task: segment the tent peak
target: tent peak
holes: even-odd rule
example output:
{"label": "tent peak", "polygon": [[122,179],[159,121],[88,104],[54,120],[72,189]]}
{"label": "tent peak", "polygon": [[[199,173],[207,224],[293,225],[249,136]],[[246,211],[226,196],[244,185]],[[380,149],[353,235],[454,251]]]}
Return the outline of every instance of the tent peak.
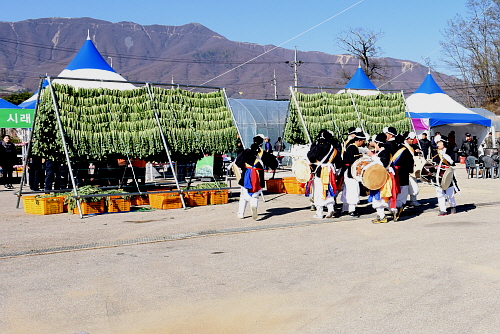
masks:
{"label": "tent peak", "polygon": [[429,73],[424,80],[417,90],[414,93],[414,94],[418,93],[431,94],[439,93],[446,94],[439,86],[435,81],[432,76],[433,75]]}
{"label": "tent peak", "polygon": [[90,40],[90,29],[88,29],[87,41],[88,40]]}
{"label": "tent peak", "polygon": [[374,90],[378,89],[376,87],[370,80],[360,66],[356,71],[352,78],[350,80],[344,87],[344,89],[350,88],[353,89],[367,89]]}

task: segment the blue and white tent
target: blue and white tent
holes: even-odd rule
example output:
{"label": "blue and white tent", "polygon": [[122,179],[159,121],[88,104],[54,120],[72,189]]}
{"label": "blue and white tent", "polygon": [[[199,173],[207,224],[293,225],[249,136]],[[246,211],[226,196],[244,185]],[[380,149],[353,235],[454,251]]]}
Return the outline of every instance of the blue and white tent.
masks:
{"label": "blue and white tent", "polygon": [[[64,70],[57,76],[60,77],[86,79],[98,79],[105,80],[126,81],[123,77],[114,70],[106,61],[99,52],[90,38],[89,36],[77,54]],[[60,79],[56,79],[52,82],[69,85],[80,88],[104,88],[124,90],[133,89],[136,87],[129,83],[76,80]],[[31,109],[35,108],[38,91],[32,97],[18,106],[24,108]],[[42,89],[49,83],[44,81]]]}
{"label": "blue and white tent", "polygon": [[0,109],[17,109],[20,107],[12,103],[0,98]]}
{"label": "blue and white tent", "polygon": [[354,75],[344,87],[345,88],[337,92],[340,94],[349,92],[364,96],[371,95],[376,95],[380,93],[380,92],[376,87],[370,80],[360,66],[359,66]]}
{"label": "blue and white tent", "polygon": [[[19,103],[19,107],[26,109],[35,109],[36,105],[36,101],[38,96],[39,91],[37,90],[30,98],[20,104]],[[44,80],[42,84],[42,89],[46,87],[48,85],[48,81],[46,80]]]}
{"label": "blue and white tent", "polygon": [[432,134],[438,131],[443,135],[448,135],[449,132],[454,131],[457,139],[457,145],[465,137],[465,133],[469,132],[481,142],[486,135],[489,127],[491,126],[491,120],[475,113],[454,100],[443,91],[435,81],[430,72],[416,91],[406,99],[406,104],[411,118],[428,119]]}

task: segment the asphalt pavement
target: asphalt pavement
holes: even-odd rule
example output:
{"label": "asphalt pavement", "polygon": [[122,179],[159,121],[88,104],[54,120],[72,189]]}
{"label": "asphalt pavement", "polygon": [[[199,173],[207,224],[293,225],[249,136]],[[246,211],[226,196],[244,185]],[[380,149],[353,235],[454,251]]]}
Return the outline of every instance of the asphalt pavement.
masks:
{"label": "asphalt pavement", "polygon": [[[498,237],[500,233],[498,179],[468,179],[462,164],[456,170],[461,193],[457,196],[458,214],[439,217],[434,187],[422,183],[419,197],[422,207],[405,209],[400,220],[386,224],[371,224],[375,214],[364,198],[360,206],[361,216],[314,220],[308,197],[289,194],[266,194],[259,207],[259,219],[254,221],[248,211],[245,219],[236,219],[237,193],[228,204],[171,210],[138,211],[80,217],[76,214],[34,215],[15,208],[17,199],[13,191],[0,191],[0,333],[62,333],[66,334],[139,333],[496,333],[500,324],[500,265]],[[289,176],[290,171],[278,171],[277,176]]]}

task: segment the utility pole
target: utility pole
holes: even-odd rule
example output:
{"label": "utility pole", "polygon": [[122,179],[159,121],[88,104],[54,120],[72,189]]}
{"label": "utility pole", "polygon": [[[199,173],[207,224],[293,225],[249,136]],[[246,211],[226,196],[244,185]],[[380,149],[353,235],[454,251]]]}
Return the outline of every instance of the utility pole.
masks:
{"label": "utility pole", "polygon": [[[298,74],[297,69],[303,62],[297,60],[297,48],[295,45],[294,61],[292,62],[287,61],[284,63],[290,64],[290,66],[294,68],[294,86],[298,86]],[[297,91],[297,88],[295,88],[295,91]]]}
{"label": "utility pole", "polygon": [[278,99],[277,90],[277,83],[276,74],[276,70],[274,69],[273,85],[274,87],[274,97],[276,101]]}

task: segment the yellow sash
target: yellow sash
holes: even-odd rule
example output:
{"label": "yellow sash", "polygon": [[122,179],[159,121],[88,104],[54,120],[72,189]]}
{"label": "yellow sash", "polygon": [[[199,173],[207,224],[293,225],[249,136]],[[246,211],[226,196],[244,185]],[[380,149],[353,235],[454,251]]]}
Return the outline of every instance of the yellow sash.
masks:
{"label": "yellow sash", "polygon": [[415,151],[412,146],[406,143],[404,143],[404,145],[412,154],[413,155],[414,155]]}
{"label": "yellow sash", "polygon": [[439,151],[438,150],[438,155],[440,158],[442,163],[447,166],[451,166],[450,165],[446,159],[445,160]]}
{"label": "yellow sash", "polygon": [[[330,180],[330,166],[322,166],[321,169],[320,178],[322,182],[322,190],[323,188],[322,194],[322,198],[326,200],[326,192],[328,189],[329,184]],[[333,149],[333,152],[328,161],[328,163],[331,163],[335,157],[338,151],[335,149]]]}
{"label": "yellow sash", "polygon": [[[259,158],[261,158],[263,154],[263,150],[260,148],[256,158],[253,165],[255,165],[260,161],[262,160]],[[252,166],[247,163],[245,163],[245,165],[247,168],[251,168]]]}
{"label": "yellow sash", "polygon": [[402,147],[392,156],[391,157],[390,163],[392,164],[393,163],[398,159],[406,148],[404,145],[403,147]]}

